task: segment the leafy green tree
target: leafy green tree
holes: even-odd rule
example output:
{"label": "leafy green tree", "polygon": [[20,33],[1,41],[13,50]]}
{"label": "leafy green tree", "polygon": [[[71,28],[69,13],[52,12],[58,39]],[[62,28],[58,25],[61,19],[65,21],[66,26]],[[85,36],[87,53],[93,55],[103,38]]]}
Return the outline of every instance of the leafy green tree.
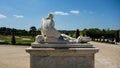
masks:
{"label": "leafy green tree", "polygon": [[86,28],[82,30],[81,33],[82,36],[86,36],[86,33],[88,29],[87,30]]}
{"label": "leafy green tree", "polygon": [[41,35],[41,29],[39,28],[36,33],[36,35]]}
{"label": "leafy green tree", "polygon": [[96,40],[94,39],[99,37],[98,34],[98,33],[100,30],[96,28],[92,28],[87,30],[86,31],[86,35],[92,38],[92,40]]}
{"label": "leafy green tree", "polygon": [[36,33],[36,29],[37,30],[35,26],[31,26],[33,27],[30,27],[30,31],[28,32],[33,36],[31,37],[35,37]]}

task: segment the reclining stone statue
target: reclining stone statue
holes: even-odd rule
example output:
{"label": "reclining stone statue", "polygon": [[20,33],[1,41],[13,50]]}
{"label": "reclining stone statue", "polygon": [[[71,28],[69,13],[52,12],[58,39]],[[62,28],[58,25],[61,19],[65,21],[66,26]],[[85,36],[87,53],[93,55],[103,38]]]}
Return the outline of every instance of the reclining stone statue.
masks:
{"label": "reclining stone statue", "polygon": [[52,14],[48,14],[48,16],[42,20],[41,29],[41,34],[43,35],[37,35],[36,37],[36,41],[34,42],[40,43],[44,43],[42,42],[47,43],[71,43],[69,42],[76,43],[77,42],[78,43],[82,42],[86,42],[90,41],[90,38],[88,37],[84,37],[80,36],[76,39],[64,34],[62,34],[56,30],[54,26],[55,26],[55,23],[53,19],[53,15]]}

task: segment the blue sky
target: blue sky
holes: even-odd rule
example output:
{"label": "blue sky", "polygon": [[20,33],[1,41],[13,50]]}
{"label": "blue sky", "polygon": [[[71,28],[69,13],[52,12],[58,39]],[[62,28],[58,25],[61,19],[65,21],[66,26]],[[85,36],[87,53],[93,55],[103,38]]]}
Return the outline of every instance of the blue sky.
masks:
{"label": "blue sky", "polygon": [[120,0],[0,0],[0,27],[7,27],[12,28],[23,29],[30,30],[28,29],[32,26],[36,26],[34,27],[40,28],[41,20],[41,19],[45,17],[50,13],[54,14],[55,26],[56,29],[61,30],[74,30],[79,29],[81,30],[85,28],[90,28],[111,29],[120,29]]}

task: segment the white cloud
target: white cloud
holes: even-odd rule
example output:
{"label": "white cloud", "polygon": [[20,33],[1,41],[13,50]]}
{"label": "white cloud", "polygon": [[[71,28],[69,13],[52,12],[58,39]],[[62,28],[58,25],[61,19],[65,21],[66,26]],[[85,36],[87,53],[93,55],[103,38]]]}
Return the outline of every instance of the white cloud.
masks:
{"label": "white cloud", "polygon": [[80,12],[79,10],[71,10],[70,13],[77,14],[81,13]]}
{"label": "white cloud", "polygon": [[56,12],[51,12],[52,14],[61,15],[69,15],[69,13],[61,12],[63,11],[54,11]]}
{"label": "white cloud", "polygon": [[19,18],[23,18],[25,16],[21,15],[13,15],[14,17]]}
{"label": "white cloud", "polygon": [[0,14],[0,19],[2,18],[6,18],[8,17],[2,14]]}

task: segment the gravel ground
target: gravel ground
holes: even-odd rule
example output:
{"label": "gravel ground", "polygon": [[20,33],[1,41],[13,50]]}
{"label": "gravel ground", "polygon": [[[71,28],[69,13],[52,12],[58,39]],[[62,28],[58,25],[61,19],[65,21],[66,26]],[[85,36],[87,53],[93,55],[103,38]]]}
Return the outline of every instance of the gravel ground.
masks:
{"label": "gravel ground", "polygon": [[4,45],[0,45],[0,68],[30,68],[29,62],[30,64],[29,57],[29,53],[28,55],[25,51],[25,48],[27,48],[27,46],[18,46]]}
{"label": "gravel ground", "polygon": [[100,49],[98,53],[96,53],[95,58],[95,68],[120,68],[120,45],[110,44],[103,43],[93,42],[89,42],[92,44],[96,47]]}
{"label": "gravel ground", "polygon": [[[29,59],[30,55],[29,54],[25,52],[25,48],[27,48],[30,46],[18,46],[4,45],[0,45],[0,68],[30,68],[30,64],[29,66],[30,61]],[[95,68],[120,68],[120,45],[107,44],[103,43],[89,42],[92,44],[96,47],[97,47],[101,50],[97,53],[96,52],[95,59]]]}

